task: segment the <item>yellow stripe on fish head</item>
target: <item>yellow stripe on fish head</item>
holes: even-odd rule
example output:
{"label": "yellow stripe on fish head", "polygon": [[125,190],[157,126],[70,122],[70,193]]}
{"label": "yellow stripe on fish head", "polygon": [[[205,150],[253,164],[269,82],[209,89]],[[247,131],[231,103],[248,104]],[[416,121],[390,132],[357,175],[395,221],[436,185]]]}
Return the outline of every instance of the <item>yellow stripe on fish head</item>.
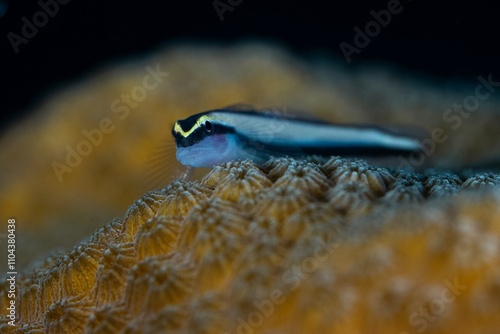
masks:
{"label": "yellow stripe on fish head", "polygon": [[184,138],[186,138],[191,135],[194,131],[201,127],[206,121],[208,121],[212,120],[212,118],[206,115],[204,115],[199,118],[198,119],[194,125],[188,131],[184,131],[178,122],[175,123],[174,128],[174,132],[177,133],[181,134]]}

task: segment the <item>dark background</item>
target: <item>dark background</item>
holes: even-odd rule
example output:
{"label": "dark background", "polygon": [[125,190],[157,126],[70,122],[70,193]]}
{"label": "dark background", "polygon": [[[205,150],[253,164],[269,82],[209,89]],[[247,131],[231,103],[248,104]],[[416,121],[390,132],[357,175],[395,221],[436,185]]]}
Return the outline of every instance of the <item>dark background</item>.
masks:
{"label": "dark background", "polygon": [[[42,9],[37,1],[0,0],[0,13],[6,8],[0,18],[1,38],[1,129],[26,115],[47,93],[90,74],[95,70],[113,61],[148,52],[172,42],[188,40],[230,43],[245,39],[262,39],[278,42],[304,58],[318,51],[343,58],[339,45],[342,41],[353,44],[355,25],[363,29],[365,24],[373,19],[369,11],[386,9],[389,1],[346,1],[340,2],[284,0],[272,1],[250,0],[219,0],[225,3],[241,3],[224,13],[224,21],[220,21],[212,0],[200,1],[128,1],[72,0],[59,7],[59,12],[46,23],[28,43],[19,45],[19,53],[15,53],[6,35],[10,32],[22,35],[23,16],[33,23],[33,15]],[[480,74],[500,73],[500,54],[497,49],[500,39],[500,2],[472,1],[465,2],[449,1],[401,0],[402,12],[393,16],[390,24],[379,33],[359,55],[354,54],[350,67],[373,61],[391,63],[431,77],[438,82],[449,83],[454,81],[473,80]]]}

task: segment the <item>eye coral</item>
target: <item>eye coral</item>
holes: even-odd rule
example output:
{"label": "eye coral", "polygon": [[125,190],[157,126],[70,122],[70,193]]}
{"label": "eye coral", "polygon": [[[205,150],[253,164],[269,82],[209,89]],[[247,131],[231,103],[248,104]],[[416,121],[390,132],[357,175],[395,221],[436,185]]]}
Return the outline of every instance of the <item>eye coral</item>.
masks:
{"label": "eye coral", "polygon": [[[498,275],[500,240],[500,193],[498,188],[487,190],[496,182],[497,174],[471,174],[465,182],[455,174],[430,171],[423,175],[402,170],[392,171],[371,166],[363,162],[334,158],[325,163],[280,158],[272,160],[262,167],[243,161],[217,167],[199,183],[175,182],[164,188],[146,194],[132,205],[123,221],[115,220],[97,231],[68,254],[47,259],[32,274],[19,277],[17,332],[92,333],[155,333],[169,331],[215,333],[226,332],[377,332],[418,330],[408,319],[422,307],[429,307],[451,283],[456,291],[454,304],[446,304],[447,317],[432,323],[433,332],[474,331],[498,327]],[[7,318],[1,317],[0,330],[8,331]],[[244,209],[241,205],[240,196],[251,198]],[[490,318],[489,323],[477,323],[478,316]],[[7,300],[3,288],[0,298],[5,305]],[[472,187],[480,190],[461,191]]]}

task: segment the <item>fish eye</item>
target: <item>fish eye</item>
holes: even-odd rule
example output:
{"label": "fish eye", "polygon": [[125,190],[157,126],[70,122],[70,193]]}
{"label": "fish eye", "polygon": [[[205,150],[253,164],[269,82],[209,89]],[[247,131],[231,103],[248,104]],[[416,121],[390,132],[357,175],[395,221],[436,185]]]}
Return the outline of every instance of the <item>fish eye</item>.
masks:
{"label": "fish eye", "polygon": [[213,129],[212,123],[210,121],[206,121],[204,124],[205,130],[208,132],[206,133],[211,133]]}

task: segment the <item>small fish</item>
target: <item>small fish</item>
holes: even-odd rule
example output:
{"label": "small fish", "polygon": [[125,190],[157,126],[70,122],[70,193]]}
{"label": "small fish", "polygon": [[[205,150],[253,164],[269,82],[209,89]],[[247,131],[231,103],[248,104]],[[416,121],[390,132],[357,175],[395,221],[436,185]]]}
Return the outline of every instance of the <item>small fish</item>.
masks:
{"label": "small fish", "polygon": [[230,161],[244,159],[250,159],[260,165],[273,156],[286,156],[297,157],[311,155],[330,156],[334,155],[364,157],[405,155],[421,149],[420,142],[414,138],[400,134],[392,130],[376,126],[334,124],[323,121],[296,117],[269,112],[224,108],[200,113],[178,121],[174,124],[172,132],[176,145],[176,157],[181,164],[194,167],[209,167]]}

